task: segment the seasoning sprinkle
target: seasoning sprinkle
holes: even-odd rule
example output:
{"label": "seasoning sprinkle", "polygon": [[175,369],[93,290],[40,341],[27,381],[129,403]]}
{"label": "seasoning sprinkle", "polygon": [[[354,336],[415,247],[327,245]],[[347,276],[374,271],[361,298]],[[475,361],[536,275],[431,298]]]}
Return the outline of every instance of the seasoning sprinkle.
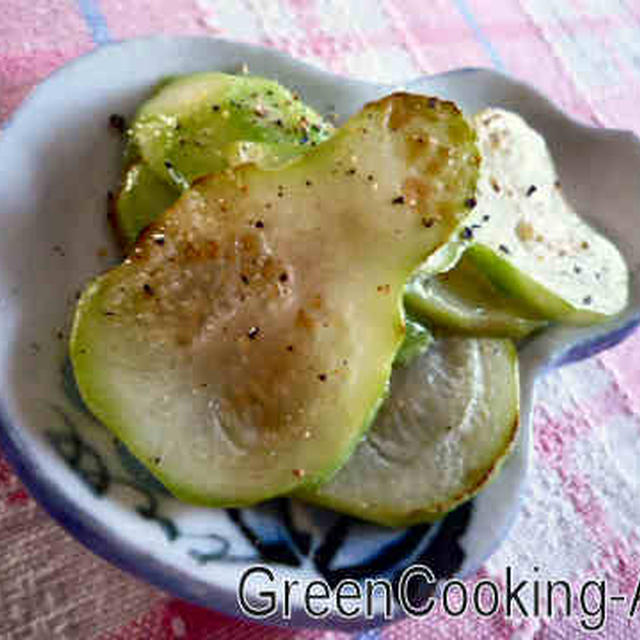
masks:
{"label": "seasoning sprinkle", "polygon": [[254,226],[260,229],[264,228],[264,223],[262,220],[258,220],[258,222],[257,220]]}
{"label": "seasoning sprinkle", "polygon": [[470,209],[471,209],[475,208],[477,204],[477,200],[473,197],[469,198],[465,201],[465,206]]}
{"label": "seasoning sprinkle", "polygon": [[404,204],[405,200],[404,196],[397,196],[392,200],[392,204],[396,205],[400,204]]}
{"label": "seasoning sprinkle", "polygon": [[426,228],[431,228],[435,223],[435,219],[433,218],[422,218],[422,225]]}
{"label": "seasoning sprinkle", "polygon": [[152,296],[154,295],[154,291],[152,287],[148,283],[144,283],[143,288],[144,291],[146,295]]}
{"label": "seasoning sprinkle", "polygon": [[537,188],[535,185],[531,185],[528,189],[526,193],[526,196],[529,197],[534,194],[537,190]]}
{"label": "seasoning sprinkle", "polygon": [[460,236],[464,239],[469,239],[473,238],[473,230],[469,226],[465,226],[461,232]]}
{"label": "seasoning sprinkle", "polygon": [[506,254],[510,254],[510,250],[509,249],[506,245],[502,244],[499,245],[499,250],[505,253]]}
{"label": "seasoning sprinkle", "polygon": [[109,116],[109,126],[117,131],[121,134],[125,133],[127,126],[125,118],[121,114],[114,113]]}
{"label": "seasoning sprinkle", "polygon": [[323,373],[318,375],[318,379],[323,382],[327,380],[327,375]]}
{"label": "seasoning sprinkle", "polygon": [[252,326],[249,330],[247,334],[250,340],[255,340],[258,336],[260,332],[260,328],[256,326]]}

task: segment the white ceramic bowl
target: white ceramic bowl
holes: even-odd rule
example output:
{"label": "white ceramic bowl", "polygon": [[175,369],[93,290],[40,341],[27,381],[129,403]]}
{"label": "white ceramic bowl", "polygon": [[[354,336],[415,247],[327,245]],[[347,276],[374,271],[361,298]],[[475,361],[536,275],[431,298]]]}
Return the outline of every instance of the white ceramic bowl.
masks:
{"label": "white ceramic bowl", "polygon": [[[492,71],[469,69],[418,79],[403,88],[455,100],[469,114],[492,104],[517,111],[545,136],[552,150],[565,190],[579,212],[613,239],[625,255],[632,272],[632,296],[629,311],[608,324],[586,329],[554,328],[531,340],[521,351],[522,427],[516,448],[496,481],[472,502],[462,506],[439,523],[394,532],[282,499],[255,509],[217,510],[192,507],[176,501],[86,412],[75,390],[66,359],[66,337],[77,293],[90,278],[118,259],[106,222],[106,194],[118,183],[120,142],[107,125],[110,113],[131,114],[160,77],[204,70],[238,71],[244,63],[254,73],[271,77],[296,90],[319,111],[350,115],[368,101],[390,92],[394,87],[353,81],[324,73],[270,50],[210,39],[158,37],[108,45],[66,66],[42,83],[13,116],[0,136],[0,443],[27,486],[51,515],[94,552],[175,595],[230,614],[239,614],[236,596],[239,578],[245,569],[259,562],[271,566],[280,584],[286,578],[309,579],[321,576],[334,583],[343,577],[396,577],[404,567],[419,562],[429,565],[438,576],[465,575],[478,568],[503,539],[516,513],[531,454],[531,410],[535,379],[549,367],[585,357],[622,339],[639,322],[640,194],[640,142],[629,133],[591,129],[573,122],[533,89]],[[375,626],[380,620],[308,619],[302,611],[300,597],[294,594],[292,625]],[[268,622],[284,622],[278,615]]]}

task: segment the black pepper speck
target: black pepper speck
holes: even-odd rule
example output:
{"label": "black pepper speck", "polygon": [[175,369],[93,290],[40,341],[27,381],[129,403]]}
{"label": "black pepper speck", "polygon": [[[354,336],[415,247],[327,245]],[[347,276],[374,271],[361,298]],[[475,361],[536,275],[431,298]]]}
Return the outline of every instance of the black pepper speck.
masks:
{"label": "black pepper speck", "polygon": [[114,113],[109,116],[109,126],[120,133],[120,134],[124,134],[126,130],[127,126],[126,120],[121,114]]}
{"label": "black pepper speck", "polygon": [[253,340],[257,338],[260,332],[260,331],[259,327],[254,326],[249,329],[249,330],[247,334],[249,338],[249,339]]}

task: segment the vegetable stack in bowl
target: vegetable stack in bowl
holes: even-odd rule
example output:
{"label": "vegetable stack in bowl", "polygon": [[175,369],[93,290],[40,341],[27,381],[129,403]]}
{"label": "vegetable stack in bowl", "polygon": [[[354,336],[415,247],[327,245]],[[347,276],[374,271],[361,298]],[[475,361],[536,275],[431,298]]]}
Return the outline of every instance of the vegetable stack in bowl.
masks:
{"label": "vegetable stack in bowl", "polygon": [[580,220],[563,197],[544,141],[515,114],[490,109],[469,122],[451,101],[399,92],[367,105],[336,130],[284,87],[263,78],[206,73],[164,81],[138,112],[128,131],[122,186],[114,204],[113,220],[127,256],[122,264],[89,283],[77,306],[70,346],[76,381],[87,406],[173,494],[184,501],[213,506],[241,506],[287,494],[384,525],[399,526],[436,519],[479,491],[493,477],[508,454],[518,427],[519,387],[515,341],[554,322],[594,323],[620,311],[626,305],[627,269],[615,247]]}

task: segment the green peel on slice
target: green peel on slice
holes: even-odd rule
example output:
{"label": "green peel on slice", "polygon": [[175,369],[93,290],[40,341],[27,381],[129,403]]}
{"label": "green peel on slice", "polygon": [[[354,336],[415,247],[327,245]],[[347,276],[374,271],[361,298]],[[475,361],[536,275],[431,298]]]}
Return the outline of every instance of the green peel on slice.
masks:
{"label": "green peel on slice", "polygon": [[386,526],[407,526],[440,518],[452,509],[472,497],[492,479],[512,448],[519,424],[519,392],[517,354],[510,340],[490,338],[437,337],[429,349],[406,366],[394,370],[389,397],[382,406],[374,423],[347,463],[325,484],[299,490],[295,497],[356,517]]}
{"label": "green peel on slice", "polygon": [[115,229],[122,244],[126,247],[132,246],[142,230],[146,227],[177,200],[181,193],[179,189],[161,178],[142,161],[138,161],[131,165],[124,175],[121,188],[116,197],[113,217]]}
{"label": "green peel on slice", "polygon": [[405,291],[405,307],[412,316],[431,325],[455,332],[481,336],[509,337],[519,339],[545,326],[545,322],[516,300],[508,297],[491,282],[469,257],[464,256],[454,268],[446,272],[428,277],[420,276],[410,282]]}
{"label": "green peel on slice", "polygon": [[479,159],[473,132],[453,103],[407,94],[395,94],[365,107],[330,139],[279,170],[265,170],[250,164],[198,180],[175,204],[146,229],[123,264],[92,282],[81,296],[74,320],[70,352],[78,387],[89,408],[179,499],[218,507],[253,504],[327,478],[345,462],[372,421],[386,392],[394,358],[405,334],[401,293],[409,276],[437,247],[442,246],[467,212],[467,201],[475,192]]}
{"label": "green peel on slice", "polygon": [[475,242],[466,254],[493,283],[508,296],[518,300],[534,314],[549,320],[579,324],[588,324],[600,321],[623,310],[628,300],[628,271],[623,257],[611,242],[593,229],[574,211],[562,193],[551,155],[543,138],[518,115],[498,109],[486,109],[473,119],[483,160],[478,187],[478,204],[472,216],[474,222],[480,226],[474,230]]}
{"label": "green peel on slice", "polygon": [[410,319],[406,319],[405,328],[405,336],[401,346],[396,354],[393,366],[406,366],[422,354],[427,351],[433,341],[433,334],[423,325]]}

